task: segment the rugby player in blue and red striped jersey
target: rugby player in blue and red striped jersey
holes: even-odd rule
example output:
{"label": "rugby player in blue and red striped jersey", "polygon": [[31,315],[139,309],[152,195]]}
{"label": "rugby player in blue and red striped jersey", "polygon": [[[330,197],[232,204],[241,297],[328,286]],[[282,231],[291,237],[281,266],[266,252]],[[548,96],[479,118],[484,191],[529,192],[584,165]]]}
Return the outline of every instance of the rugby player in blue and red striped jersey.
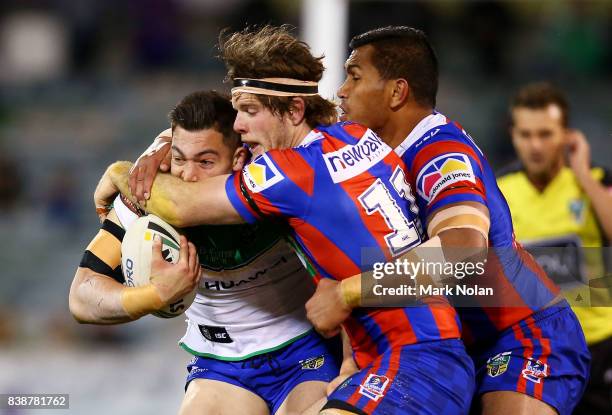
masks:
{"label": "rugby player in blue and red striped jersey", "polygon": [[[335,107],[317,94],[317,84],[324,70],[319,58],[313,57],[307,46],[290,35],[285,28],[266,27],[255,32],[246,31],[233,34],[222,43],[221,54],[234,84],[232,92],[234,105],[238,112],[234,126],[256,158],[240,173],[187,184],[164,175],[157,175],[146,209],[180,227],[206,223],[235,223],[275,218],[288,224],[300,250],[321,279],[338,281],[367,269],[374,262],[388,261],[422,243],[422,232],[404,164],[401,159],[369,129],[353,123],[335,123]],[[473,367],[460,339],[460,323],[455,311],[444,297],[425,298],[412,307],[355,309],[344,325],[352,346],[359,371],[333,393],[324,410],[326,414],[352,413],[357,414],[460,414],[469,411],[474,379]],[[133,198],[127,187],[129,163],[119,163],[108,168],[109,177],[122,192]],[[367,265],[361,256],[368,249]]]}
{"label": "rugby player in blue and red striped jersey", "polygon": [[[579,323],[557,288],[527,252],[515,241],[510,213],[485,156],[462,127],[434,110],[438,83],[437,57],[423,32],[409,27],[386,27],[357,36],[351,42],[352,53],[346,62],[347,77],[338,92],[344,114],[342,118],[362,123],[373,129],[406,163],[409,183],[416,191],[421,220],[426,227],[428,238],[440,238],[442,250],[455,247],[488,247],[487,265],[483,276],[475,282],[495,289],[493,297],[477,296],[458,298],[457,310],[462,320],[465,340],[477,370],[476,392],[484,414],[570,414],[585,388],[590,358]],[[340,298],[338,288],[322,284],[307,306],[315,326],[327,331],[344,317],[341,313],[329,311],[330,298]]]}

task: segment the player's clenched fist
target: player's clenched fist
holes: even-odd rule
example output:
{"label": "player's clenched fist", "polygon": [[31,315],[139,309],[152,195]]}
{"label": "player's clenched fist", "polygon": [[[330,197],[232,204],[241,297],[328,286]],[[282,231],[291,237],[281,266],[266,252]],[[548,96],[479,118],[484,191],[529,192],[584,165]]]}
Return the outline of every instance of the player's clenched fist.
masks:
{"label": "player's clenched fist", "polygon": [[307,301],[306,305],[307,317],[318,332],[325,337],[331,337],[339,333],[340,329],[340,324],[350,315],[352,308],[345,301],[341,286],[339,282],[326,278],[319,280],[315,294]]}
{"label": "player's clenched fist", "polygon": [[159,236],[155,236],[152,249],[151,273],[150,282],[157,290],[160,298],[165,306],[183,297],[194,290],[199,282],[201,269],[195,246],[183,236],[180,237],[180,254],[178,263],[174,264],[168,262],[163,258],[162,251],[162,244]]}

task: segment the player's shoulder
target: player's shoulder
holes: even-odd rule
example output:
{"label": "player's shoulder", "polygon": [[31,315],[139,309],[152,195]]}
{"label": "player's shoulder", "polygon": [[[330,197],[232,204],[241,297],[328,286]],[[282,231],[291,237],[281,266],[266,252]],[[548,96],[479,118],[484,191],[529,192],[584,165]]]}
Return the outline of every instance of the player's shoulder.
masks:
{"label": "player's shoulder", "polygon": [[361,124],[356,123],[351,121],[343,121],[328,125],[319,125],[312,131],[317,131],[324,134],[325,138],[334,137],[341,139],[349,136],[355,139],[359,139],[363,137],[369,130],[369,128]]}
{"label": "player's shoulder", "polygon": [[438,147],[442,146],[442,143],[450,141],[465,145],[472,146],[473,142],[471,138],[460,124],[451,120],[441,113],[434,112],[423,119],[419,122],[402,143],[394,151],[401,156],[414,156],[425,148]]}

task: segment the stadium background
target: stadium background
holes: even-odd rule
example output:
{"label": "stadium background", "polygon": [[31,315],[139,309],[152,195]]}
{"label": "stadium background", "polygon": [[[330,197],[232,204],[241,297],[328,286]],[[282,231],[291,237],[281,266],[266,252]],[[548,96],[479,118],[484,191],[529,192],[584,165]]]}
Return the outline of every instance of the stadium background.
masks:
{"label": "stadium background", "polygon": [[[183,330],[183,318],[167,322],[151,317],[120,327],[78,326],[67,312],[67,292],[82,251],[99,226],[90,197],[105,166],[117,159],[134,159],[167,124],[166,113],[183,95],[197,89],[228,89],[222,83],[223,67],[214,57],[214,43],[221,27],[242,28],[245,23],[289,23],[303,29],[318,0],[290,1],[218,0],[45,0],[4,0],[0,6],[0,232],[3,242],[0,252],[0,393],[70,393],[71,410],[48,412],[82,414],[175,413],[181,400],[187,355],[175,345]],[[337,7],[348,6],[344,27],[339,16],[329,15],[341,30],[342,46],[351,36],[380,25],[407,24],[426,30],[440,58],[441,78],[438,109],[463,124],[498,168],[514,157],[507,130],[507,102],[516,87],[528,81],[552,79],[568,93],[572,108],[571,125],[586,132],[594,161],[612,167],[612,99],[612,1],[458,1],[411,1],[319,0]],[[344,45],[337,53],[343,61],[349,51]],[[328,64],[337,80],[342,72]],[[325,39],[326,30],[311,31]]]}

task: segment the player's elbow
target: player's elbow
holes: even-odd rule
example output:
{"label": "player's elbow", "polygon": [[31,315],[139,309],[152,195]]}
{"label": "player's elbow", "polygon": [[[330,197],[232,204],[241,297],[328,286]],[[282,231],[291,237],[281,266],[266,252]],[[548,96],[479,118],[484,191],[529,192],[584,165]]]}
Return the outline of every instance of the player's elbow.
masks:
{"label": "player's elbow", "polygon": [[81,324],[86,324],[91,323],[91,319],[89,317],[87,311],[86,313],[86,308],[82,302],[71,292],[69,296],[69,309],[71,314],[75,321]]}
{"label": "player's elbow", "polygon": [[448,260],[463,262],[480,262],[486,260],[488,249],[488,240],[480,231],[469,228],[452,228],[439,233],[441,242]]}
{"label": "player's elbow", "polygon": [[81,283],[80,279],[77,277],[73,282],[71,286],[69,294],[68,301],[69,310],[71,314],[76,321],[81,324],[89,324],[93,322],[91,314],[88,305],[80,295],[80,290],[79,290]]}

